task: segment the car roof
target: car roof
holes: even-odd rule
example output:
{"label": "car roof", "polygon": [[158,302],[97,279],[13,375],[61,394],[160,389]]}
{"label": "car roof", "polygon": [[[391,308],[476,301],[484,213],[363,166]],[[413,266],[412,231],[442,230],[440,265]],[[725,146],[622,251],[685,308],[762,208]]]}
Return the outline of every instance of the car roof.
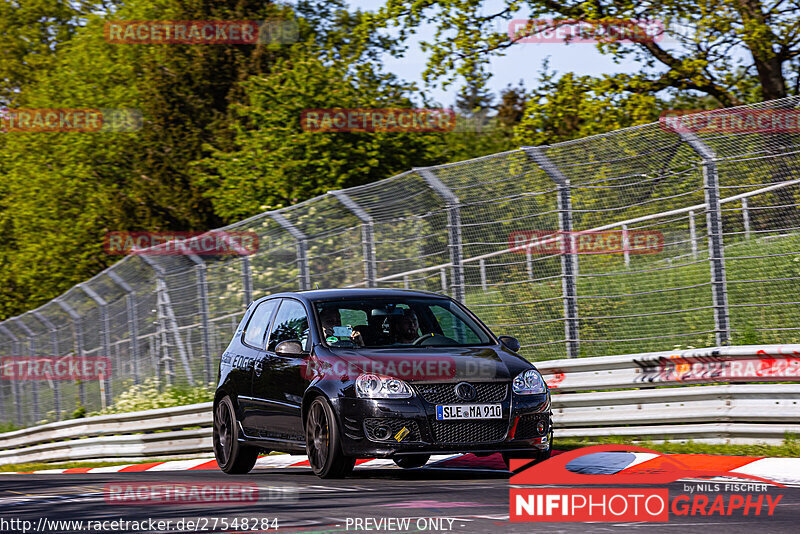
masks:
{"label": "car roof", "polygon": [[269,298],[282,297],[292,297],[308,301],[335,299],[378,297],[411,297],[415,296],[422,297],[451,298],[446,295],[434,292],[405,289],[379,288],[340,288],[338,289],[318,289],[293,292],[285,292],[273,294],[257,300],[265,300]]}

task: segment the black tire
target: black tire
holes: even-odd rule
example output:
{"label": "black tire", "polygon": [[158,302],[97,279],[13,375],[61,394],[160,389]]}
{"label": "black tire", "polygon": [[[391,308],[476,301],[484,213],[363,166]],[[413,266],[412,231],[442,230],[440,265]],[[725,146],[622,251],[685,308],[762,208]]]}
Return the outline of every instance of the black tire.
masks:
{"label": "black tire", "polygon": [[400,456],[393,458],[394,463],[399,467],[406,469],[422,467],[428,462],[430,458],[430,454],[420,454],[418,455],[408,455]]}
{"label": "black tire", "polygon": [[324,479],[335,478],[342,478],[351,473],[355,464],[355,458],[346,456],[342,452],[338,426],[334,413],[326,399],[322,397],[316,397],[311,403],[306,418],[306,450],[310,465],[314,474]]}
{"label": "black tire", "polygon": [[225,396],[217,405],[214,411],[213,446],[216,459],[222,471],[228,474],[244,474],[249,472],[257,461],[259,449],[247,446],[240,442],[239,427],[237,422],[233,403],[229,397]]}

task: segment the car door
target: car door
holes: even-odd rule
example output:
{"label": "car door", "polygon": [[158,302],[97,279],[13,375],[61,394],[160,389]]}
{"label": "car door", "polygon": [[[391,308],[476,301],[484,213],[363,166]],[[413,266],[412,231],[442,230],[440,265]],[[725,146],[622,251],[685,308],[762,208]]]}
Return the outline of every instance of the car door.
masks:
{"label": "car door", "polygon": [[259,303],[251,315],[242,332],[237,344],[237,353],[235,357],[235,367],[240,370],[241,378],[236,381],[235,388],[237,393],[242,425],[245,434],[252,437],[256,437],[253,416],[256,409],[252,392],[254,370],[262,365],[266,357],[265,346],[267,333],[270,327],[272,318],[278,306],[280,299],[269,299]]}
{"label": "car door", "polygon": [[306,355],[281,355],[274,352],[277,345],[283,341],[294,340],[300,341],[307,355],[310,347],[309,323],[308,312],[301,301],[290,298],[283,298],[273,320],[267,340],[267,348],[263,366],[255,368],[253,376],[253,396],[258,407],[254,417],[256,425],[271,439],[299,442],[304,440],[301,417],[302,397],[309,383],[304,374]]}

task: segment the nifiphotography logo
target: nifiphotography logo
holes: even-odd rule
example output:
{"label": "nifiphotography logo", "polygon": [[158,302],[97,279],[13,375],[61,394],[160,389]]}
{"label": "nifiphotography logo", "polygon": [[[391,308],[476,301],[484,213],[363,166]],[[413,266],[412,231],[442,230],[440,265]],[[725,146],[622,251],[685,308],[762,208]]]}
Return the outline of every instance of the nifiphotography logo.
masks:
{"label": "nifiphotography logo", "polygon": [[[733,517],[750,516],[771,517],[783,496],[769,491],[770,486],[785,487],[781,484],[760,477],[723,469],[709,469],[694,467],[710,462],[712,457],[701,455],[681,455],[677,457],[640,447],[625,445],[599,445],[569,451],[535,465],[530,465],[531,460],[512,460],[510,467],[514,473],[510,480],[510,520],[546,522],[669,522],[671,517],[690,516]],[[629,462],[620,467],[611,459],[615,455],[623,459],[626,454],[638,453],[647,459],[641,463]],[[603,460],[594,464],[594,469],[587,469],[593,462],[586,460],[592,456]],[[679,480],[685,480],[680,487],[667,485]],[[608,474],[591,474],[586,471],[603,472]],[[684,456],[698,457],[688,461]],[[598,469],[599,462],[606,466]]]}

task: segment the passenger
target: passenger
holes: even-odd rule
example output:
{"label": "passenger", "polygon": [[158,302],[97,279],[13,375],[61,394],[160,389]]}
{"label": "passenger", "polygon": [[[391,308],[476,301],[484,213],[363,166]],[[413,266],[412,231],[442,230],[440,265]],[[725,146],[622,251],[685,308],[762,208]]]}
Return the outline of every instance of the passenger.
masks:
{"label": "passenger", "polygon": [[419,330],[419,325],[418,318],[412,309],[405,309],[402,317],[399,317],[397,321],[394,324],[395,344],[411,344],[420,337]]}

